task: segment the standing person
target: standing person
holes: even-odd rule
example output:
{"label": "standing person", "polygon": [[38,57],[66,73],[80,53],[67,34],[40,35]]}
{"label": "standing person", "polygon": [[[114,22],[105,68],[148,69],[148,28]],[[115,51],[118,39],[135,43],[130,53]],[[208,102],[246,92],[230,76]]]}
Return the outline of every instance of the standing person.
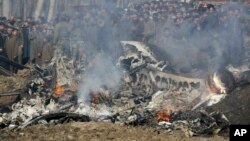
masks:
{"label": "standing person", "polygon": [[74,27],[72,30],[70,40],[71,38],[71,55],[72,59],[76,62],[76,61],[80,61],[80,57],[83,53],[84,43],[85,38],[84,35],[83,28],[80,23],[80,21],[76,21],[78,22],[75,22]]}
{"label": "standing person", "polygon": [[17,62],[20,64],[22,64],[23,54],[23,36],[22,32],[18,29],[17,28],[13,30],[14,34],[13,32],[14,36],[15,36],[16,33],[17,41],[16,39],[17,53],[18,53],[17,56]]}
{"label": "standing person", "polygon": [[54,39],[53,41],[54,45],[55,45],[60,48],[65,55],[69,57],[70,57],[71,53],[70,52],[70,36],[72,27],[70,23],[69,22],[69,18],[67,16],[63,16],[61,19],[61,21],[57,24],[56,24],[54,32]]}
{"label": "standing person", "polygon": [[[17,52],[15,46],[16,48],[15,44],[16,46],[16,35],[15,35],[14,34],[13,29],[10,27],[9,26],[7,30],[8,34],[8,38],[6,39],[5,46],[4,44],[7,53],[8,59],[12,61],[15,61],[17,56]],[[16,34],[16,31],[15,33]]]}
{"label": "standing person", "polygon": [[3,23],[0,23],[0,55],[7,57],[6,51],[4,47],[4,43],[5,43],[6,36],[4,32],[5,27]]}
{"label": "standing person", "polygon": [[0,48],[3,48],[3,42],[1,42],[5,40],[3,40],[4,38],[4,28],[5,28],[3,23],[1,21],[0,24],[0,40],[1,38],[0,43]]}
{"label": "standing person", "polygon": [[32,29],[29,35],[29,39],[30,49],[29,47],[30,51],[29,49],[30,55],[29,62],[31,63],[35,63],[36,61],[37,52],[38,40],[38,33],[37,29],[35,25],[34,26],[33,24]]}
{"label": "standing person", "polygon": [[39,65],[41,65],[45,64],[49,62],[53,56],[53,53],[50,42],[51,38],[48,36],[46,37],[44,37],[41,51],[40,50],[41,54],[41,57],[39,58],[40,60]]}
{"label": "standing person", "polygon": [[97,49],[98,51],[97,46],[98,42],[97,41],[97,29],[96,20],[94,16],[90,14],[94,14],[92,13],[86,13],[83,20],[83,32],[84,36],[83,34],[85,41],[84,50],[83,50],[85,53],[87,61],[88,60],[92,60],[91,57],[92,59],[95,53],[96,55]]}
{"label": "standing person", "polygon": [[117,38],[122,41],[123,40],[131,40],[131,34],[132,33],[128,32],[131,28],[132,26],[132,22],[129,20],[129,16],[125,15],[123,15],[123,17],[118,21],[117,28]]}
{"label": "standing person", "polygon": [[143,39],[146,43],[150,42],[148,41],[154,38],[153,37],[155,36],[155,24],[153,20],[149,18],[149,16],[146,12],[144,15],[144,21],[145,19],[144,26],[144,32],[142,33],[143,35]]}
{"label": "standing person", "polygon": [[22,59],[22,64],[26,64],[29,60],[30,56],[30,47],[29,36],[30,28],[29,30],[29,25],[27,21],[26,20],[23,24],[22,28],[23,42],[23,48],[22,52],[23,50]]}
{"label": "standing person", "polygon": [[104,19],[99,18],[98,21],[98,28],[97,35],[98,45],[97,45],[99,50],[103,52],[108,53],[112,52],[112,46],[111,44],[113,40],[112,29]]}
{"label": "standing person", "polygon": [[40,24],[37,28],[37,34],[36,47],[35,54],[36,52],[35,57],[35,61],[36,61],[35,63],[39,65],[42,65],[43,63],[42,56],[42,52],[44,45],[46,34],[47,33],[43,32],[44,29],[43,28]]}
{"label": "standing person", "polygon": [[[4,46],[6,38],[7,38],[7,34],[3,32],[6,32],[4,31],[5,27],[4,23],[0,23],[0,55],[6,57],[7,59],[7,54],[6,50]],[[0,66],[6,68],[8,68],[8,64],[4,63],[6,62],[1,62],[0,60]]]}
{"label": "standing person", "polygon": [[243,50],[243,32],[242,34],[243,27],[241,22],[240,24],[240,14],[238,9],[232,10],[234,9],[230,9],[228,12],[228,25],[227,30],[229,34],[227,36],[228,40],[228,54],[230,62],[233,66],[239,66],[241,62]]}
{"label": "standing person", "polygon": [[103,52],[107,52],[111,51],[110,44],[113,39],[113,33],[111,25],[110,17],[109,17],[107,12],[106,9],[102,8],[98,10],[97,29],[97,44],[98,50],[102,51]]}
{"label": "standing person", "polygon": [[139,16],[135,14],[131,16],[132,24],[132,26],[130,31],[132,36],[132,40],[138,41],[142,41],[144,29],[144,25],[142,20],[139,19],[141,18],[137,17]]}
{"label": "standing person", "polygon": [[[13,29],[13,30],[10,36],[6,41],[5,43],[5,47],[7,52],[8,59],[15,62],[20,63],[21,63],[20,56],[22,48],[22,42],[20,41],[20,37],[18,37],[18,30],[14,28]],[[14,72],[13,68],[11,66],[10,70],[13,72]],[[9,26],[8,31],[12,30]]]}

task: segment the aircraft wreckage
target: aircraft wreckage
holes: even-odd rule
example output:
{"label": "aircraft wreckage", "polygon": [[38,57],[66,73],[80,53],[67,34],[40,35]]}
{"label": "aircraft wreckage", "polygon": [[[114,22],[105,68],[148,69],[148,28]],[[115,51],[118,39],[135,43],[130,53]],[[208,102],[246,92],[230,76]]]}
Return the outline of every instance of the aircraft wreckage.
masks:
{"label": "aircraft wreckage", "polygon": [[[232,88],[228,83],[223,82],[223,77],[220,72],[216,72],[206,79],[195,78],[185,75],[175,73],[168,71],[169,63],[167,60],[158,60],[155,55],[148,46],[140,42],[132,41],[122,41],[121,43],[123,52],[116,65],[125,68],[118,88],[112,89],[106,87],[98,88],[98,91],[90,93],[90,98],[88,102],[77,102],[77,89],[76,85],[80,84],[82,74],[85,71],[87,66],[79,65],[79,71],[75,74],[73,62],[61,55],[56,55],[48,66],[42,67],[31,67],[30,69],[19,71],[14,78],[11,76],[0,78],[5,80],[0,82],[0,86],[5,88],[5,95],[2,91],[0,97],[12,97],[8,101],[13,101],[13,96],[15,100],[18,91],[22,100],[12,105],[9,112],[0,112],[0,127],[7,127],[11,129],[21,129],[27,126],[38,123],[42,124],[59,123],[72,120],[87,121],[93,120],[98,121],[120,122],[129,125],[139,125],[160,126],[170,130],[181,129],[188,136],[203,134],[218,133],[221,131],[228,131],[229,122],[225,115],[219,112],[208,113],[200,108],[210,106],[221,101]],[[247,66],[239,68],[228,66],[227,70],[231,73],[233,83],[239,83],[243,79],[248,82],[247,76],[249,69]],[[6,91],[11,90],[11,84],[18,86],[17,79],[21,80],[22,84],[17,89],[10,91],[6,96]],[[5,99],[5,104],[0,103],[2,108],[7,104]]]}

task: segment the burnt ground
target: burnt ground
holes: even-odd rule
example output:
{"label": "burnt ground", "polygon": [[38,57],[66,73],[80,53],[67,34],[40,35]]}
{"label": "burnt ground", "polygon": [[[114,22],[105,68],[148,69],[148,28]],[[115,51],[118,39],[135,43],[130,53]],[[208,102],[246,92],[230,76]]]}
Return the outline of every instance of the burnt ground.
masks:
{"label": "burnt ground", "polygon": [[250,85],[248,85],[238,88],[235,90],[230,94],[222,101],[208,108],[208,111],[220,111],[226,115],[230,122],[230,124],[237,124],[250,125]]}
{"label": "burnt ground", "polygon": [[0,136],[1,141],[100,141],[98,140],[105,141],[107,140],[122,141],[167,141],[165,140],[174,141],[226,141],[230,139],[228,137],[218,136],[207,136],[187,137],[180,131],[175,131],[171,133],[165,132],[163,130],[157,131],[153,128],[141,126],[139,127],[135,127],[115,124],[102,122],[72,122],[70,123],[54,125],[36,125],[28,127],[24,130],[13,132],[2,130]]}

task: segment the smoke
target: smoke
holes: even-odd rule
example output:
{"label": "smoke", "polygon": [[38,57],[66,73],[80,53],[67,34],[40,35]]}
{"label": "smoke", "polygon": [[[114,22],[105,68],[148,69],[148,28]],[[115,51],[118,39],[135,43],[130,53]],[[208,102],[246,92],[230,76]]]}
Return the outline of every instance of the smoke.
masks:
{"label": "smoke", "polygon": [[[157,40],[156,45],[166,52],[165,53],[170,55],[172,67],[178,72],[183,73],[191,73],[197,70],[202,70],[205,76],[225,67],[229,64],[231,64],[235,66],[240,65],[243,51],[242,44],[242,28],[241,17],[244,13],[243,6],[239,4],[228,4],[221,6],[219,6],[214,9],[209,8],[204,12],[189,13],[182,8],[176,9],[175,13],[168,12],[163,22],[158,22],[157,27],[161,29],[156,31],[156,36]],[[98,91],[102,86],[115,87],[118,85],[122,75],[120,69],[116,68],[113,62],[114,58],[111,54],[112,52],[116,52],[117,46],[112,43],[116,38],[123,40],[126,39],[130,39],[135,40],[129,29],[132,23],[127,21],[126,16],[118,18],[118,24],[117,29],[121,34],[115,37],[110,34],[112,31],[110,21],[114,19],[110,17],[113,6],[107,6],[110,10],[100,9],[97,18],[101,20],[97,25],[98,29],[97,34],[97,50],[101,50],[102,54],[98,54],[93,60],[84,75],[83,82],[80,86],[79,93],[79,102],[85,102],[89,101],[89,94],[93,91]]]}
{"label": "smoke", "polygon": [[[114,35],[113,30],[114,15],[113,11],[116,11],[115,6],[110,3],[106,3],[104,8],[99,7],[98,9],[92,9],[92,11],[89,11],[90,16],[84,15],[87,17],[86,24],[88,28],[85,29],[89,31],[85,33],[90,33],[86,39],[86,43],[88,43],[89,47],[86,47],[84,52],[90,62],[88,64],[87,69],[83,76],[83,82],[79,88],[78,101],[81,102],[88,103],[90,100],[90,92],[96,92],[100,91],[100,88],[107,88],[111,89],[117,87],[120,83],[120,81],[122,74],[121,68],[115,65],[119,55],[119,49],[120,47],[118,41]],[[94,24],[88,24],[88,20],[95,21]],[[89,35],[94,33],[94,35]]]}
{"label": "smoke", "polygon": [[195,16],[190,16],[188,12],[177,11],[175,15],[168,14],[168,18],[158,26],[164,28],[155,34],[159,39],[156,44],[166,52],[172,59],[172,66],[178,71],[182,73],[190,73],[196,69],[200,69],[207,73],[213,72],[230,64],[237,66],[241,64],[243,50],[242,45],[243,44],[242,37],[242,33],[243,27],[241,22],[241,18],[244,14],[243,6],[239,4],[226,4],[220,7],[217,7],[215,12],[207,10],[206,12]]}
{"label": "smoke", "polygon": [[88,67],[83,77],[83,83],[79,85],[79,89],[78,100],[79,102],[83,102],[88,103],[90,97],[89,97],[91,92],[95,91],[99,91],[101,87],[104,87],[113,88],[119,85],[120,80],[122,75],[121,69],[116,66],[115,65],[113,62],[113,58],[106,54],[102,53],[98,54],[98,56],[97,54]]}
{"label": "smoke", "polygon": [[[234,66],[240,65],[243,51],[242,44],[242,29],[241,16],[245,14],[242,5],[238,4],[227,4],[220,7],[216,7],[216,12],[211,12],[207,11],[202,13],[196,12],[187,12],[188,6],[180,5],[174,12],[166,11],[167,15],[163,21],[157,23],[156,27],[159,28],[156,33],[157,38],[156,45],[159,47],[172,57],[171,62],[173,68],[182,73],[188,73],[198,69],[202,70],[207,73],[213,72],[230,64]],[[81,31],[75,34],[86,43],[85,54],[94,61],[88,62],[89,65],[83,77],[83,82],[80,86],[79,93],[79,101],[88,101],[90,91],[96,91],[103,86],[114,87],[118,84],[121,77],[121,70],[114,65],[114,60],[118,57],[119,52],[116,40],[135,40],[135,35],[131,33],[131,27],[134,23],[130,21],[129,13],[134,13],[126,9],[115,9],[113,1],[108,2],[100,7],[96,6],[88,9],[81,7],[85,1],[75,0],[66,0],[62,1],[52,0],[40,0],[39,2],[29,1],[23,4],[30,5],[26,8],[26,17],[33,16],[37,18],[44,15],[49,22],[65,14],[76,22],[74,28],[71,32]],[[9,16],[11,2],[3,0],[3,15]],[[135,14],[142,17],[139,13],[143,11],[139,11]],[[116,36],[111,35],[116,30]],[[104,52],[99,54],[95,56],[96,52]],[[33,15],[27,13],[33,13]],[[81,35],[83,33],[86,35]]]}

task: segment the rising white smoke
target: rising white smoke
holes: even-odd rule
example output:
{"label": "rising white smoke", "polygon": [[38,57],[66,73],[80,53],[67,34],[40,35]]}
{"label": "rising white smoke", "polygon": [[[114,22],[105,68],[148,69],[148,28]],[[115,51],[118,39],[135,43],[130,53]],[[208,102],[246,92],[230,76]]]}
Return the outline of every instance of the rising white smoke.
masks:
{"label": "rising white smoke", "polygon": [[88,103],[90,96],[91,91],[96,91],[100,90],[101,87],[105,86],[109,88],[113,88],[119,85],[120,80],[122,75],[121,70],[122,69],[117,68],[113,62],[112,56],[111,58],[110,55],[99,53],[101,54],[96,55],[93,61],[91,62],[83,76],[83,82],[79,86],[78,102],[81,102]]}
{"label": "rising white smoke", "polygon": [[[196,68],[201,69],[207,73],[212,73],[217,71],[218,69],[223,68],[229,64],[240,65],[240,61],[235,60],[241,60],[242,56],[242,27],[241,18],[236,17],[245,15],[244,6],[234,3],[236,4],[226,4],[221,7],[217,7],[216,12],[210,15],[206,18],[202,16],[199,17],[201,31],[196,32],[194,21],[189,19],[183,20],[183,23],[179,26],[177,26],[172,23],[167,21],[163,23],[162,27],[165,27],[166,32],[161,33],[157,33],[161,38],[157,45],[162,48],[165,52],[169,54],[173,61],[172,63],[175,69],[183,73],[190,72]],[[223,28],[223,26],[219,25],[220,19],[217,19],[217,14],[223,14],[227,15],[226,28]],[[233,14],[229,16],[228,11],[230,9],[239,9],[239,14],[237,15]]]}

